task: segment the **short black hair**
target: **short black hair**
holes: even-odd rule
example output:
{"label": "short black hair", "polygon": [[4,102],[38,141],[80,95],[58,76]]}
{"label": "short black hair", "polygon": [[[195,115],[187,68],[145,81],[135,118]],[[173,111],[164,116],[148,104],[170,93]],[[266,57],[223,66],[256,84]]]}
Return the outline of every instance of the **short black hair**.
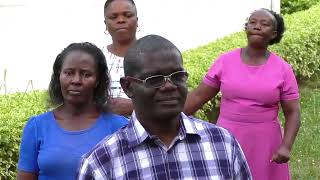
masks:
{"label": "short black hair", "polygon": [[48,102],[50,106],[55,106],[63,104],[64,100],[61,90],[60,79],[59,79],[61,71],[62,66],[65,58],[70,52],[77,51],[81,51],[90,54],[94,59],[96,64],[97,78],[97,86],[94,91],[94,96],[93,94],[94,101],[98,108],[103,109],[105,103],[109,104],[108,102],[110,98],[110,78],[108,74],[108,70],[105,57],[102,51],[98,47],[91,43],[87,42],[81,43],[73,43],[64,48],[61,53],[58,54],[53,65],[53,71],[50,82],[48,90],[49,97]]}
{"label": "short black hair", "polygon": [[126,76],[133,76],[140,71],[140,69],[142,66],[143,61],[142,61],[145,56],[158,51],[167,50],[175,50],[179,53],[180,57],[182,57],[181,53],[177,47],[171,42],[165,38],[158,35],[148,35],[139,39],[127,52],[124,58],[124,72]]}
{"label": "short black hair", "polygon": [[268,12],[274,16],[276,21],[275,25],[274,26],[274,27],[277,32],[277,36],[269,42],[269,45],[272,45],[280,42],[283,36],[285,30],[285,26],[283,17],[279,14],[272,10],[266,9],[267,8],[262,8],[262,10],[264,10]]}
{"label": "short black hair", "polygon": [[[104,5],[104,13],[106,13],[106,10],[109,5],[113,2],[117,0],[107,0]],[[133,0],[126,0],[129,2],[134,6],[136,14],[137,16],[137,11],[135,3]]]}
{"label": "short black hair", "polygon": [[[273,39],[269,41],[269,45],[272,45],[280,42],[282,38],[285,31],[285,26],[283,17],[279,14],[272,10],[264,8],[260,8],[262,9],[256,10],[255,11],[251,13],[251,15],[255,12],[261,10],[267,11],[268,12],[272,15],[274,16],[276,22],[273,23],[274,28],[277,32],[277,36]],[[247,26],[247,23],[245,23],[245,26]]]}

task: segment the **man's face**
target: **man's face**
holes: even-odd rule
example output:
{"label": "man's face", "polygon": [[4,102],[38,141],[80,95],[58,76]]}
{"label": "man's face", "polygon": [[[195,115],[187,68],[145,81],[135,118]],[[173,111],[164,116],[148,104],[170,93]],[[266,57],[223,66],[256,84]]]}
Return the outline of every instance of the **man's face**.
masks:
{"label": "man's face", "polygon": [[180,53],[177,50],[173,49],[171,50],[164,50],[153,53],[150,53],[144,56],[140,71],[136,74],[134,78],[142,79],[143,80],[149,77],[153,77],[157,75],[162,75],[167,76],[174,73],[171,77],[176,79],[165,81],[162,86],[158,87],[149,87],[145,84],[141,82],[134,81],[130,81],[132,95],[132,99],[135,107],[136,112],[142,114],[146,117],[157,119],[173,118],[180,114],[183,110],[183,109],[187,94],[187,87],[186,83],[187,75],[185,77],[183,73],[179,73],[178,71],[183,71],[182,61]]}

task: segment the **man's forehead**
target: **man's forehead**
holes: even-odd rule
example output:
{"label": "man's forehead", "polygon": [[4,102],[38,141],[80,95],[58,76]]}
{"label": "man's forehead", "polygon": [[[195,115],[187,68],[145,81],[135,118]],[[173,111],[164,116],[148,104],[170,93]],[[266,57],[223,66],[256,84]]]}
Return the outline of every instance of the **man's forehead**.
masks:
{"label": "man's forehead", "polygon": [[182,60],[180,55],[177,53],[176,55],[174,52],[170,52],[163,56],[157,56],[157,53],[145,58],[145,59],[141,65],[141,70],[137,73],[141,76],[146,76],[159,74],[157,75],[163,75],[170,74],[175,71],[179,70],[183,70]]}
{"label": "man's forehead", "polygon": [[[162,47],[164,48],[157,47],[159,48],[146,50],[147,49],[140,49],[138,48],[135,53],[135,58],[130,59],[129,57],[126,61],[131,63],[131,71],[128,69],[131,73],[132,76],[143,77],[150,75],[154,75],[153,71],[154,72],[164,71],[162,70],[164,69],[168,69],[165,71],[170,71],[170,66],[171,66],[176,69],[183,69],[182,64],[182,56],[180,52],[177,48],[173,47]],[[124,63],[126,64],[124,65],[130,65],[128,64]],[[160,69],[158,68],[161,67]]]}
{"label": "man's forehead", "polygon": [[171,48],[173,49],[162,49],[151,52],[144,52],[141,57],[143,62],[143,63],[150,62],[157,60],[168,60],[172,59],[181,60],[181,55],[179,51],[175,49]]}

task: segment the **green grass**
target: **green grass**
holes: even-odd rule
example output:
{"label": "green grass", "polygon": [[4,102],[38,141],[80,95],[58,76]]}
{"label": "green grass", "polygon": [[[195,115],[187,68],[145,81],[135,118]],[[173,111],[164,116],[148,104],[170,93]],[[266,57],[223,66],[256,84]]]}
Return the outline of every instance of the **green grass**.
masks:
{"label": "green grass", "polygon": [[320,180],[320,120],[319,122],[320,114],[320,88],[311,88],[308,86],[304,86],[300,88],[301,100],[301,127],[294,145],[290,162],[290,167],[293,180]]}

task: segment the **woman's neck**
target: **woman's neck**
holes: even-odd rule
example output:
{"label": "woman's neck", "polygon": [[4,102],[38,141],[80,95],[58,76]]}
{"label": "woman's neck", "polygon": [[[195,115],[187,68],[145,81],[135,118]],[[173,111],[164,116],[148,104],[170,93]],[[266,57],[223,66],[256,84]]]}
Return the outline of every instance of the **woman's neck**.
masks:
{"label": "woman's neck", "polygon": [[71,131],[77,131],[89,128],[90,127],[95,123],[101,112],[95,105],[91,104],[92,105],[82,106],[74,106],[70,104],[64,104],[59,107],[53,111],[55,118],[57,122],[63,129]]}
{"label": "woman's neck", "polygon": [[246,54],[250,57],[264,57],[267,51],[267,48],[256,48],[248,46],[244,48]]}
{"label": "woman's neck", "polygon": [[58,114],[63,114],[65,116],[73,117],[82,116],[86,114],[97,114],[98,112],[98,108],[93,104],[80,105],[76,106],[71,104],[66,103],[57,108],[57,111],[61,113]]}
{"label": "woman's neck", "polygon": [[108,46],[108,51],[120,57],[124,57],[128,50],[136,41],[135,37],[133,40],[126,42],[119,42],[113,41],[113,43],[109,45]]}
{"label": "woman's neck", "polygon": [[241,56],[244,62],[248,64],[256,65],[260,65],[265,63],[266,62],[268,58],[270,53],[269,52],[267,49],[268,48],[256,48],[248,46],[244,48],[243,47],[241,54]]}

